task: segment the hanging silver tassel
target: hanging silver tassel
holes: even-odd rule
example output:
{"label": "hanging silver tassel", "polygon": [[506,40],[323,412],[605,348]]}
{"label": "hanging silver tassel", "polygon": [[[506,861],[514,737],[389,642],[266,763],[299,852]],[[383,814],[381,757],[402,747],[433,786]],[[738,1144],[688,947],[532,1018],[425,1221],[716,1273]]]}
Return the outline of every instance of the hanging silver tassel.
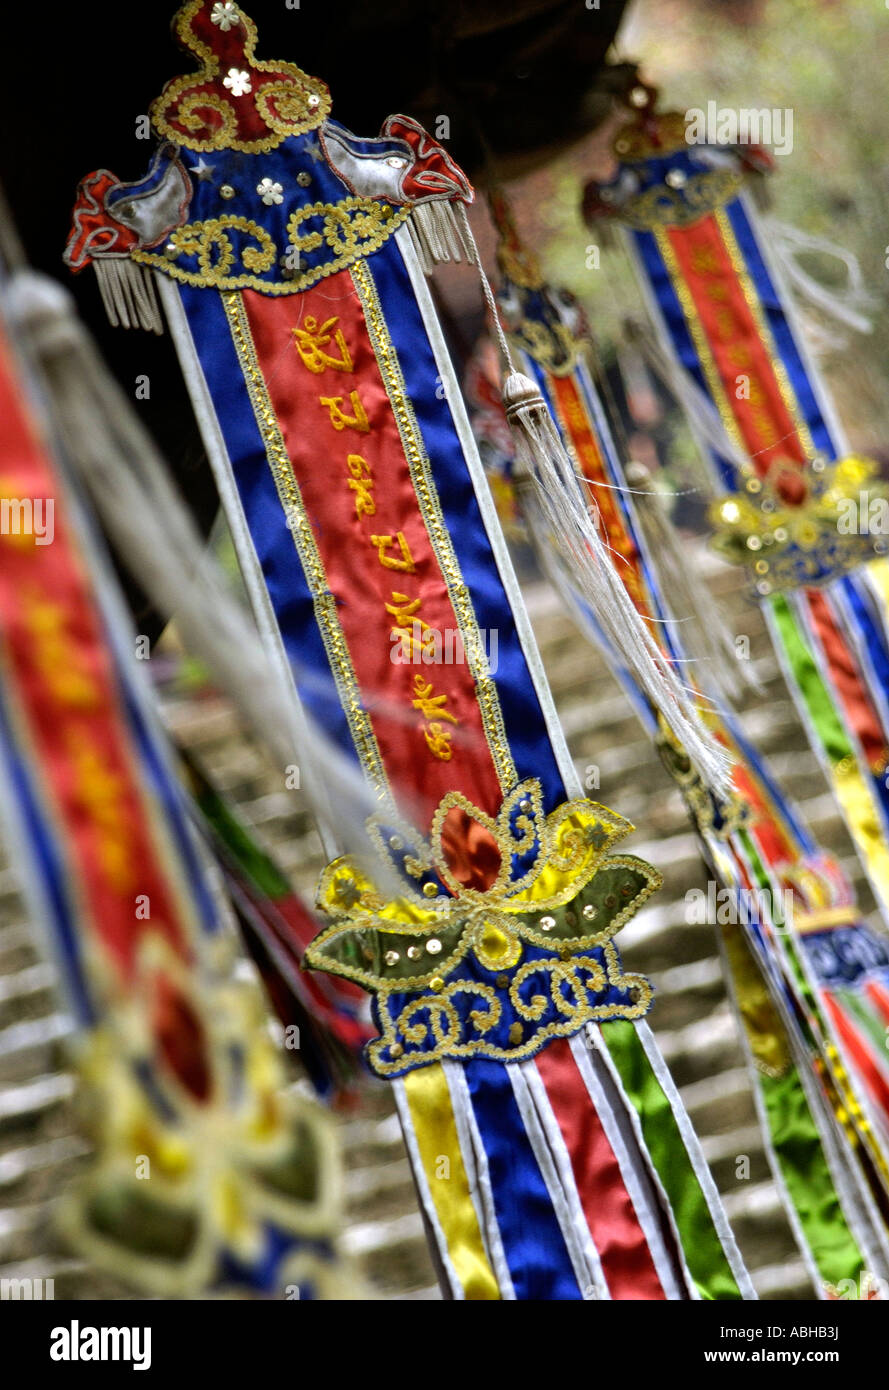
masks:
{"label": "hanging silver tassel", "polygon": [[[436,265],[452,262],[473,262],[472,249],[466,242],[463,221],[455,210],[455,205],[447,201],[439,200],[415,204],[407,223],[417,255],[425,273],[431,274]],[[459,202],[458,207],[463,210],[463,204]]]}
{"label": "hanging silver tassel", "polygon": [[613,650],[635,677],[654,707],[659,711],[705,783],[716,795],[726,797],[731,787],[731,758],[705,727],[694,704],[695,694],[684,686],[637,611],[612,562],[610,551],[598,528],[598,510],[586,484],[569,457],[536,382],[516,371],[491,286],[484,269],[463,203],[455,206],[471,262],[477,269],[507,374],[502,390],[504,408],[516,445],[516,482],[532,486],[544,535],[537,540],[554,545],[582,601],[588,603]]}
{"label": "hanging silver tassel", "polygon": [[635,677],[654,707],[658,709],[706,784],[717,795],[726,795],[731,785],[730,758],[707,731],[694,704],[693,694],[684,686],[637,611],[612,562],[609,549],[599,530],[597,510],[585,483],[567,453],[535,382],[513,370],[504,382],[503,397],[506,413],[516,444],[519,465],[532,485],[540,520],[546,533],[543,539],[556,547],[582,600],[590,606],[609,644]]}
{"label": "hanging silver tassel", "polygon": [[106,255],[94,257],[92,261],[106,313],[112,327],[139,328],[162,335],[164,328],[154,282],[152,270],[133,261],[127,256]]}
{"label": "hanging silver tassel", "polygon": [[648,544],[649,558],[657,573],[660,592],[669,598],[669,610],[680,629],[680,644],[692,662],[696,681],[700,689],[731,705],[737,703],[738,681],[761,696],[765,692],[750,662],[739,662],[726,616],[714,599],[707,584],[690,563],[688,552],[682,546],[668,511],[668,492],[657,487],[645,465],[632,460],[625,468],[626,481],[633,490],[634,509]]}
{"label": "hanging silver tassel", "polygon": [[[853,252],[829,240],[804,231],[770,216],[762,221],[772,251],[796,295],[829,317],[835,323],[844,325],[859,333],[872,333],[874,325],[870,312],[876,308],[876,299],[866,288],[858,259]],[[805,254],[813,254],[832,259],[846,267],[846,284],[834,287],[826,286],[805,270],[798,258]],[[832,346],[844,346],[843,340],[838,340]]]}

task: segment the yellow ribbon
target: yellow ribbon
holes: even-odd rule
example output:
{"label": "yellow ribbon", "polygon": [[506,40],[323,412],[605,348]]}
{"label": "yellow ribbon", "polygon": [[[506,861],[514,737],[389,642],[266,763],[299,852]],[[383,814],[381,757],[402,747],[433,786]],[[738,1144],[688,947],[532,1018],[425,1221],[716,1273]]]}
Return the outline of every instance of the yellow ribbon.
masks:
{"label": "yellow ribbon", "polygon": [[442,1065],[433,1064],[410,1072],[403,1079],[418,1147],[429,1189],[452,1263],[467,1300],[500,1300],[500,1290],[488,1258],[472,1198],[459,1140],[450,1093]]}

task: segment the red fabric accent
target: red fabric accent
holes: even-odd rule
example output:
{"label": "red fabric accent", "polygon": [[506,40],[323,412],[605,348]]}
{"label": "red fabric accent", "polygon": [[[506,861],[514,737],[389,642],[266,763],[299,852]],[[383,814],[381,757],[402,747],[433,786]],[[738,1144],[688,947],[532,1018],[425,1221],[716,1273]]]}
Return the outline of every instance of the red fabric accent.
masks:
{"label": "red fabric accent", "polygon": [[119,186],[119,180],[107,170],[98,170],[89,175],[79,184],[72,216],[72,227],[64,254],[65,263],[77,274],[89,264],[94,254],[127,253],[138,241],[136,234],[115,221],[105,209],[104,199],[109,189]]}
{"label": "red fabric accent", "polygon": [[[764,343],[715,218],[710,214],[687,228],[669,228],[667,234],[685,284],[690,293],[720,377],[727,407],[735,418],[745,444],[760,474],[765,475],[776,460],[790,460],[802,466],[806,463],[805,451],[784,401],[768,348]],[[738,380],[742,375],[750,379],[750,399],[737,397]],[[802,494],[785,498],[791,504],[802,500]]]}
{"label": "red fabric accent", "polygon": [[[167,94],[172,84],[166,85],[155,107],[181,136],[185,146],[214,138],[223,128],[226,118],[232,123],[227,138],[247,143],[267,138],[273,131],[263,111],[263,107],[281,124],[295,123],[292,117],[281,110],[281,97],[268,90],[285,83],[292,89],[294,77],[311,83],[311,91],[327,95],[327,87],[316,79],[308,78],[291,64],[266,61],[258,65],[254,55],[255,28],[248,29],[243,21],[226,30],[212,21],[213,0],[205,0],[204,4],[178,36],[183,47],[193,50],[206,70],[196,73],[193,81],[184,83],[169,106]],[[225,84],[225,78],[232,69],[249,74],[250,90],[236,97]],[[216,106],[201,102],[201,97],[210,97],[216,103],[222,103],[226,116]],[[199,44],[211,50],[209,61],[199,50]],[[182,119],[177,114],[187,102],[187,115]],[[292,91],[282,93],[285,103]]]}
{"label": "red fabric accent", "polygon": [[870,769],[879,774],[884,770],[889,754],[879,717],[863,681],[857,657],[849,648],[839,624],[834,615],[830,599],[823,590],[811,588],[803,592],[810,612],[817,637],[823,649],[832,684],[837,692],[847,720],[860,742]]}
{"label": "red fabric accent", "polygon": [[474,190],[463,172],[446,151],[422,126],[410,117],[395,115],[388,118],[382,129],[383,136],[402,139],[411,147],[416,160],[406,172],[402,184],[404,195],[409,200],[422,200],[433,198],[473,202]]}
{"label": "red fabric accent", "polygon": [[205,1103],[210,1097],[212,1084],[204,1028],[189,1000],[167,975],[157,974],[153,981],[154,996],[151,1014],[153,1026],[160,1050],[168,1066],[180,1079],[194,1098]]}
{"label": "red fabric accent", "polygon": [[865,1082],[872,1098],[882,1111],[889,1118],[889,1084],[871,1054],[869,1045],[856,1026],[847,1016],[829,990],[823,990],[822,994],[833,1023],[853,1061],[856,1069]]}
{"label": "red fabric accent", "polygon": [[495,881],[503,862],[494,835],[460,807],[452,807],[445,818],[442,829],[441,843],[444,854],[452,874],[464,887],[486,892]]}
{"label": "red fabric accent", "polygon": [[[0,647],[18,740],[31,754],[42,775],[42,794],[59,830],[84,932],[94,953],[101,945],[103,962],[125,989],[162,990],[160,969],[146,982],[138,954],[146,938],[162,939],[183,962],[190,959],[186,903],[177,899],[164,863],[166,848],[145,797],[110,652],[74,535],[69,531],[62,498],[54,508],[52,544],[38,545],[34,535],[0,534]],[[55,476],[15,383],[6,342],[0,341],[0,497],[10,499],[56,499]],[[191,1026],[177,1044],[175,1018],[162,1007],[164,1027],[157,1041],[184,1084],[197,1096],[203,1096],[201,1041]],[[150,907],[150,918],[136,916],[143,894]],[[187,1011],[177,1005],[180,1022],[187,1023]],[[171,1008],[174,987],[166,986]]]}
{"label": "red fabric accent", "polygon": [[616,1300],[664,1301],[666,1296],[616,1158],[593,1104],[578,1104],[578,1094],[587,1090],[567,1040],[554,1040],[536,1056],[535,1061],[571,1159],[572,1169],[583,1209],[611,1295]]}
{"label": "red fabric accent", "polygon": [[[459,625],[417,501],[396,420],[382,380],[359,299],[347,270],[300,294],[298,302],[245,290],[243,299],[259,360],[316,541],[363,698],[392,787],[429,819],[444,795],[456,788],[490,815],[499,811],[502,795],[484,730],[471,671],[466,662],[405,664],[393,662],[392,628],[399,622],[386,608],[421,604],[406,620],[409,627],[418,619],[440,634],[456,633]],[[313,318],[319,327],[332,319],[330,334],[342,331],[352,369],[311,371],[301,360],[294,340],[293,327],[305,328]],[[369,427],[366,433],[350,427],[337,430],[321,398],[340,397],[343,410],[355,417],[350,395],[356,390]],[[373,535],[394,538],[384,554],[399,559],[398,533],[403,535],[414,567],[411,573],[383,566]],[[439,759],[431,752],[422,728],[433,722],[450,738],[450,759]],[[437,716],[428,716],[413,703],[420,698],[416,684],[432,686],[429,698],[447,697]],[[367,482],[372,514],[359,515],[360,489],[349,485],[359,481],[353,469]],[[333,338],[326,349],[331,356],[342,356]],[[411,601],[400,606],[396,593]]]}

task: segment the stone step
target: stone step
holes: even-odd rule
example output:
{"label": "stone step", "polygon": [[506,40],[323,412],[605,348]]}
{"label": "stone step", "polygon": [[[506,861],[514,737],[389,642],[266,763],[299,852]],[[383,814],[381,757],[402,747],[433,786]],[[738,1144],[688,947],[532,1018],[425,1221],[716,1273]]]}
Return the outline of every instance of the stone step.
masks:
{"label": "stone step", "polygon": [[0,1030],[0,1085],[32,1076],[36,1071],[51,1072],[61,1066],[63,1061],[62,1044],[75,1032],[73,1020],[67,1015],[58,1012],[12,1024]]}
{"label": "stone step", "polygon": [[722,1196],[727,1217],[739,1243],[744,1247],[755,1246],[759,1263],[768,1264],[785,1261],[797,1252],[788,1227],[779,1195],[773,1182],[767,1181],[739,1188]]}
{"label": "stone step", "polygon": [[[0,929],[0,977],[36,964],[40,958],[40,949],[35,939],[35,932],[27,921],[18,921]],[[2,920],[2,907],[0,907],[0,920]]]}
{"label": "stone step", "polygon": [[56,1107],[71,1099],[76,1088],[72,1076],[56,1073],[42,1074],[19,1085],[10,1086],[0,1090],[0,1136],[9,1129],[21,1125],[38,1123],[41,1117]]}
{"label": "stone step", "polygon": [[776,1300],[795,1301],[810,1300],[815,1297],[811,1276],[802,1259],[790,1259],[774,1264],[763,1265],[751,1271],[752,1282],[760,1298],[766,1300]]}
{"label": "stone step", "polygon": [[44,1173],[62,1166],[68,1166],[74,1160],[89,1154],[89,1146],[78,1136],[73,1134],[29,1146],[13,1148],[0,1152],[0,1190],[5,1200],[9,1195],[9,1190],[17,1187],[37,1173]]}

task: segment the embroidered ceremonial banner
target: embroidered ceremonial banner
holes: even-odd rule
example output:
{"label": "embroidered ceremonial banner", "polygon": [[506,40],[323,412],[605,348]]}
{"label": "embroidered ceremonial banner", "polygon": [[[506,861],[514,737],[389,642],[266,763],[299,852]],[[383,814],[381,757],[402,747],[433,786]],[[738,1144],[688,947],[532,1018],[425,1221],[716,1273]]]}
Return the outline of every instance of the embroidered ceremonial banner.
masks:
{"label": "embroidered ceremonial banner", "polygon": [[[572,588],[568,572],[558,572],[519,478],[514,485],[516,505],[536,543],[545,567],[557,580],[582,628],[604,649],[685,797],[701,838],[706,860],[735,899],[735,923],[719,925],[728,980],[747,1044],[765,1144],[796,1236],[820,1297],[843,1279],[886,1264],[885,1227],[867,1185],[877,1172],[877,1197],[887,1176],[884,1134],[875,1132],[868,1116],[886,1113],[868,1094],[872,1074],[862,1066],[851,1083],[831,1039],[832,995],[823,988],[825,970],[802,972],[811,955],[807,943],[812,926],[857,960],[868,957],[873,988],[884,952],[878,939],[856,918],[854,902],[838,868],[815,848],[735,725],[724,712],[709,719],[734,756],[732,802],[719,802],[701,785],[645,695],[601,633],[594,614]],[[523,370],[537,381],[558,421],[566,446],[591,490],[609,546],[621,559],[621,575],[634,602],[687,675],[692,668],[681,645],[682,623],[676,624],[659,585],[657,559],[648,549],[593,375],[594,349],[581,307],[565,292],[547,288],[535,258],[521,244],[506,200],[497,192],[490,201],[500,236],[498,255],[502,276],[498,299]],[[512,467],[508,436],[495,423],[485,436],[490,463],[508,477]],[[474,366],[472,397],[483,402],[482,426],[494,413]],[[839,1121],[836,1131],[825,1115],[820,1089],[825,1076]],[[818,910],[829,894],[833,909],[826,914]],[[869,1216],[860,1214],[863,1196]]]}
{"label": "embroidered ceremonial banner", "polygon": [[621,224],[665,347],[717,410],[733,455],[706,450],[721,498],[713,507],[714,543],[724,555],[749,567],[755,592],[761,599],[781,663],[811,740],[829,778],[887,922],[889,918],[889,644],[887,622],[885,541],[862,525],[845,524],[862,497],[886,497],[873,462],[851,455],[820,376],[808,356],[796,315],[745,185],[770,160],[753,146],[726,147],[688,142],[685,119],[677,113],[655,114],[653,90],[639,85],[635,118],[619,132],[614,149],[620,165],[612,181],[587,186],[584,207],[591,228],[608,218]]}
{"label": "embroidered ceremonial banner", "polygon": [[92,535],[46,447],[16,372],[5,334],[0,339],[0,499],[41,499],[52,517],[52,534],[22,526],[0,534],[0,800],[31,910],[58,962],[68,1005],[76,1024],[75,1059],[96,1153],[72,1192],[61,1198],[63,1231],[84,1255],[127,1281],[162,1296],[190,1295],[231,1280],[279,1294],[290,1283],[309,1298],[348,1294],[334,1242],[338,1211],[337,1157],[328,1120],[312,1106],[284,1094],[284,1077],[268,1037],[265,1011],[255,984],[235,980],[236,946],[213,891],[148,697],[133,672],[133,635],[121,628],[120,610]]}
{"label": "embroidered ceremonial banner", "polygon": [[658,882],[649,865],[610,850],[631,828],[614,812],[582,800],[545,683],[423,272],[425,267],[472,252],[460,210],[473,191],[445,151],[408,117],[390,117],[377,140],[360,140],[328,118],[328,90],[292,65],[257,61],[255,27],[239,6],[192,2],[179,11],[175,32],[202,63],[198,74],[171,82],[151,110],[155,128],[167,141],[143,183],[123,186],[103,171],[83,183],[67,258],[75,269],[92,260],[116,317],[153,326],[154,272],[195,405],[258,619],[299,698],[360,763],[381,804],[370,829],[380,856],[379,870],[337,859],[324,874],[318,898],[331,923],[309,950],[309,961],[370,988],[380,1036],[368,1048],[372,1067],[392,1080],[414,1174],[450,1296],[465,1298],[752,1297],[752,1291],[676,1091],[644,1023],[651,992],[642,977],[625,975],[612,937]]}

